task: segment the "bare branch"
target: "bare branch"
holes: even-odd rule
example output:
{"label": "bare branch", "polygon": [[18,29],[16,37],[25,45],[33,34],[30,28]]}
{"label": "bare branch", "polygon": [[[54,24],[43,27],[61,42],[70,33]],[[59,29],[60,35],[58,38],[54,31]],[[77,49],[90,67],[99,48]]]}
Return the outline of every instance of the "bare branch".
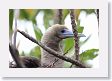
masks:
{"label": "bare branch", "polygon": [[48,54],[51,54],[55,56],[55,57],[59,57],[58,58],[66,61],[76,65],[77,66],[79,66],[81,68],[85,68],[87,67],[79,62],[79,61],[71,59],[71,58],[64,56],[59,54],[55,51],[46,46],[39,41],[35,40],[34,38],[30,36],[26,33],[22,31],[18,30],[19,34],[20,33],[27,38],[33,42],[37,44],[42,48],[48,52],[50,53]]}
{"label": "bare branch", "polygon": [[52,68],[55,64],[55,63],[59,61],[59,59],[54,59],[56,60],[52,63]]}
{"label": "bare branch", "polygon": [[[55,60],[51,65],[52,68],[55,64],[55,63],[59,61],[59,57],[58,59],[55,59]],[[62,55],[66,55],[69,51],[71,48],[70,48]]]}
{"label": "bare branch", "polygon": [[15,19],[15,27],[13,35],[14,33],[14,38],[13,36],[14,40],[13,38],[13,44],[16,49],[16,43],[17,31],[17,19]]}
{"label": "bare branch", "polygon": [[55,13],[54,24],[62,24],[62,9],[59,9],[55,10]]}
{"label": "bare branch", "polygon": [[19,56],[19,53],[17,49],[16,48],[16,44],[17,30],[17,19],[19,15],[17,14],[19,14],[18,10],[15,10],[15,16],[14,14],[15,18],[15,26],[13,34],[14,35],[13,40],[13,44],[11,43],[9,43],[9,50],[13,59],[15,62],[17,66],[17,67],[22,68],[24,68],[25,67]]}
{"label": "bare branch", "polygon": [[98,27],[99,25],[99,9],[97,9],[96,12],[98,23]]}
{"label": "bare branch", "polygon": [[72,29],[74,34],[75,46],[74,44],[75,50],[75,54],[73,55],[77,55],[75,57],[78,62],[79,60],[79,42],[78,33],[75,20],[74,11],[73,9],[70,9],[70,13],[71,11],[70,15],[71,19]]}
{"label": "bare branch", "polygon": [[17,31],[17,19],[19,16],[19,10],[17,9],[13,10],[15,11],[14,14],[15,19],[15,23],[14,34],[13,32],[14,36],[13,39],[14,37],[13,41],[13,44],[16,49],[16,43]]}
{"label": "bare branch", "polygon": [[59,16],[58,14],[59,18],[59,24],[62,24],[62,9],[59,9]]}

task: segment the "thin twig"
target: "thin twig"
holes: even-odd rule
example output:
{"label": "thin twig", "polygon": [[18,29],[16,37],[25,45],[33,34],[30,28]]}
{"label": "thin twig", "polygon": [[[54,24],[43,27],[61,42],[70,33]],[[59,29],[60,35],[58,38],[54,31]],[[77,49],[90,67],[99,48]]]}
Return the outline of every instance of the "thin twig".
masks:
{"label": "thin twig", "polygon": [[54,24],[62,24],[62,9],[56,9],[58,10],[54,10],[56,11],[54,20]]}
{"label": "thin twig", "polygon": [[59,16],[58,14],[59,20],[59,24],[62,24],[62,9],[59,9]]}
{"label": "thin twig", "polygon": [[13,39],[14,37],[13,41],[13,44],[16,49],[16,43],[17,31],[17,20],[19,16],[19,10],[17,9],[13,10],[15,11],[14,14],[15,19],[15,23],[14,34],[13,32],[14,36]]}
{"label": "thin twig", "polygon": [[52,62],[51,67],[55,66],[55,63],[59,61],[59,59],[55,59],[53,63]]}
{"label": "thin twig", "polygon": [[78,33],[75,20],[74,11],[73,9],[70,9],[70,13],[71,11],[70,15],[71,19],[72,29],[74,34],[75,46],[74,44],[75,50],[75,54],[74,54],[77,61],[79,61],[79,42]]}
{"label": "thin twig", "polygon": [[[55,63],[59,61],[59,59],[55,59],[54,63],[53,61],[51,68],[52,67],[56,64]],[[71,48],[70,48],[62,55],[66,55],[69,51]]]}
{"label": "thin twig", "polygon": [[63,55],[65,55],[70,51],[72,47],[68,49]]}
{"label": "thin twig", "polygon": [[77,66],[79,66],[81,68],[85,68],[87,67],[79,62],[79,61],[71,59],[71,58],[58,54],[57,52],[50,48],[46,46],[39,41],[35,40],[34,38],[30,36],[26,33],[22,31],[18,30],[19,34],[20,33],[27,38],[33,42],[37,44],[46,51],[50,53],[48,54],[51,54],[55,56],[55,57],[59,57],[58,58],[66,61],[76,65]]}
{"label": "thin twig", "polygon": [[13,36],[14,40],[13,38],[13,44],[16,49],[16,43],[17,31],[17,19],[15,17],[15,27],[13,35],[14,33],[14,38]]}
{"label": "thin twig", "polygon": [[[55,64],[55,63],[59,61],[59,59],[55,59],[53,63],[52,62],[51,66],[52,68]],[[69,51],[71,48],[70,48],[62,55],[66,55]]]}
{"label": "thin twig", "polygon": [[99,25],[99,9],[97,9],[96,12],[98,23],[98,27]]}

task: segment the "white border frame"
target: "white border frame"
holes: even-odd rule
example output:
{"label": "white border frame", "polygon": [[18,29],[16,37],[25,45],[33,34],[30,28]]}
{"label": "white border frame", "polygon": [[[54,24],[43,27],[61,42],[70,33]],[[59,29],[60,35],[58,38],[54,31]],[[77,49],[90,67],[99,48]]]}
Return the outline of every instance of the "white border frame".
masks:
{"label": "white border frame", "polygon": [[[1,39],[0,40],[0,53],[1,51],[0,60],[0,76],[5,77],[108,77],[108,5],[106,1],[107,0],[76,0],[72,1],[68,0],[42,0],[44,1],[40,0],[39,1],[35,0],[27,0],[29,1],[23,0],[14,0],[8,1],[10,0],[5,0],[0,3],[2,7],[0,7],[1,12],[0,19],[1,20],[0,27],[0,35]],[[57,8],[64,9],[84,9],[98,9],[100,10],[99,15],[99,30],[100,46],[99,63],[99,68],[37,68],[33,69],[29,68],[9,68],[9,44],[8,46],[9,42],[9,29],[6,27],[9,27],[8,21],[9,19],[8,13],[9,9],[29,9],[27,8],[40,9],[59,9]]]}

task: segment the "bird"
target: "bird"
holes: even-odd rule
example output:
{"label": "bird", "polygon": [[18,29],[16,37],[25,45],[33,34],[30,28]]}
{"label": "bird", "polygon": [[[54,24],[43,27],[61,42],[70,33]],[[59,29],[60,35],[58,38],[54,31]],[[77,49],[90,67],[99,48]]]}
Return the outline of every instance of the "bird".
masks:
{"label": "bird", "polygon": [[[64,54],[63,51],[61,44],[61,41],[64,39],[73,37],[74,35],[72,31],[73,30],[68,29],[65,25],[64,25],[57,24],[53,25],[47,29],[43,36],[42,35],[41,41],[43,44],[50,48],[54,50],[59,54],[61,55]],[[46,64],[52,67],[53,68],[63,68],[64,61],[50,54],[48,54],[50,53],[41,48],[41,66],[45,66]],[[79,37],[83,37],[85,35],[83,34],[79,34]]]}
{"label": "bird", "polygon": [[[63,52],[63,50],[61,42],[63,39],[70,38],[74,36],[73,32],[71,32],[73,31],[69,29],[64,25],[57,24],[53,25],[47,29],[45,33],[43,35],[41,39],[41,43],[55,51],[59,54],[61,55],[65,54]],[[37,57],[25,56],[18,56],[20,57],[16,56],[19,58],[20,58],[20,59],[25,66],[25,68],[63,68],[64,61],[56,57],[48,52],[42,48],[41,49],[41,59],[35,58]],[[18,68],[18,67],[15,63],[11,62],[9,62],[9,67],[12,68]],[[8,46],[10,47],[16,51],[17,53],[19,53],[17,49],[16,49],[11,45]],[[80,34],[79,33],[79,37],[83,37],[86,35]],[[15,53],[11,50],[9,51],[13,54]],[[20,54],[18,54],[16,54],[18,55]]]}

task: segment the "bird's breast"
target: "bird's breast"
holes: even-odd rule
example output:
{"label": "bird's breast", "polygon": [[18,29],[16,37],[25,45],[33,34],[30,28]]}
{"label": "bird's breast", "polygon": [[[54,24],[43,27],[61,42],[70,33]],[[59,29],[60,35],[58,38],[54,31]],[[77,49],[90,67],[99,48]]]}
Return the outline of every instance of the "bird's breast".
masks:
{"label": "bird's breast", "polygon": [[[52,67],[53,68],[59,68],[63,67],[63,60],[60,59],[51,54],[50,54],[46,51],[43,49],[41,49],[42,54],[41,55],[41,63],[43,67],[44,65],[44,64]],[[45,43],[48,44],[46,46],[54,50],[59,54],[63,54],[62,50],[59,44],[55,43],[51,42],[53,43],[50,42]]]}

